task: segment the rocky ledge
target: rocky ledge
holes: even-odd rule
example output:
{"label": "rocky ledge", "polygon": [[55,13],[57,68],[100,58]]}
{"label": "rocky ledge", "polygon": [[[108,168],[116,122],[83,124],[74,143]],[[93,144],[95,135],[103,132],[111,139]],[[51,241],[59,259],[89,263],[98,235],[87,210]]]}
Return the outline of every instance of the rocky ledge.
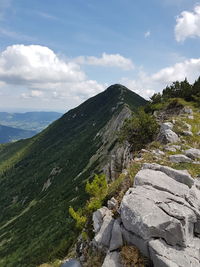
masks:
{"label": "rocky ledge", "polygon": [[124,244],[133,245],[139,248],[142,253],[152,261],[154,266],[158,267],[162,267],[166,266],[171,267],[193,267],[200,266],[200,181],[191,177],[187,171],[181,171],[173,169],[169,167],[156,164],[144,164],[142,168],[135,177],[133,187],[128,190],[124,196],[119,209],[119,217],[114,219],[112,211],[105,207],[101,208],[93,214],[93,218],[95,235],[94,241],[97,246],[103,248],[107,253],[103,266],[116,267],[122,266],[120,262],[120,249]]}

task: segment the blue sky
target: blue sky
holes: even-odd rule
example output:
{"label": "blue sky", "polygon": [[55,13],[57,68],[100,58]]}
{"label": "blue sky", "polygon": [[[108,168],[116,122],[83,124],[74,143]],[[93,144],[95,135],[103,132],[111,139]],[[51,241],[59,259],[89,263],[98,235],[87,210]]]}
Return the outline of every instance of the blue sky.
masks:
{"label": "blue sky", "polygon": [[180,80],[187,76],[191,83],[199,76],[200,66],[199,46],[200,42],[200,5],[197,1],[189,0],[108,0],[44,0],[0,0],[0,110],[52,110],[65,111],[77,105],[89,97],[100,92],[113,83],[122,83],[132,90],[147,98],[174,80]]}

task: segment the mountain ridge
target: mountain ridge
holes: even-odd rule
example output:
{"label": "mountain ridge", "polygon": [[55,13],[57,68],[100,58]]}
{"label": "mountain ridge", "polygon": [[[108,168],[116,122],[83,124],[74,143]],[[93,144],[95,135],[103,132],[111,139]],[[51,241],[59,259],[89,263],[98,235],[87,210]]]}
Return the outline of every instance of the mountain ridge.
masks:
{"label": "mountain ridge", "polygon": [[[85,203],[87,196],[84,189],[86,180],[95,172],[106,168],[109,172],[114,171],[104,164],[112,159],[112,152],[121,157],[123,153],[123,148],[117,153],[118,149],[115,143],[110,149],[103,138],[106,131],[106,126],[110,123],[113,127],[114,132],[112,138],[114,142],[117,138],[115,125],[117,125],[116,120],[120,120],[120,124],[128,116],[140,106],[146,104],[146,100],[120,85],[113,85],[103,92],[92,98],[87,100],[79,106],[69,111],[39,134],[28,140],[21,141],[0,147],[0,174],[0,186],[1,190],[0,199],[2,213],[0,216],[0,240],[4,245],[0,247],[0,253],[1,257],[0,264],[7,267],[15,266],[14,259],[18,260],[18,266],[27,266],[27,261],[30,267],[50,259],[59,253],[64,253],[71,243],[76,235],[73,229],[73,221],[67,214],[68,207],[72,204],[75,208],[80,207]],[[96,154],[96,158],[90,159]],[[70,234],[70,239],[66,236]]]}

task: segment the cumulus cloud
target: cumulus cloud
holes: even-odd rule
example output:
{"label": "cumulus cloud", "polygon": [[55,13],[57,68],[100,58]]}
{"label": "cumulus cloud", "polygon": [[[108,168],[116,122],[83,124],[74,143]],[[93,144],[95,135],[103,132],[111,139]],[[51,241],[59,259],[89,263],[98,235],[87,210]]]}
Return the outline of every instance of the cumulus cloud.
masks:
{"label": "cumulus cloud", "polygon": [[178,16],[176,20],[175,33],[176,40],[179,42],[183,41],[187,38],[196,37],[200,37],[200,5],[198,5],[194,8],[193,12],[185,11],[184,11]]}
{"label": "cumulus cloud", "polygon": [[81,56],[75,59],[75,62],[82,64],[98,66],[109,67],[116,67],[120,68],[124,70],[130,70],[134,68],[133,62],[130,59],[126,58],[119,54],[109,54],[103,53],[101,57],[87,56]]}
{"label": "cumulus cloud", "polygon": [[127,78],[122,78],[120,82],[129,88],[142,96],[147,99],[151,96],[156,92],[158,92],[165,88],[165,87],[175,81],[183,81],[186,77],[190,83],[194,83],[195,80],[199,77],[200,73],[200,58],[196,58],[198,59],[192,59],[184,60],[183,62],[177,63],[172,66],[167,67],[160,70],[155,73],[151,74],[149,74],[143,71],[139,71],[138,75],[137,76],[134,80]]}
{"label": "cumulus cloud", "polygon": [[168,84],[172,82],[177,80],[179,81],[184,80],[187,76],[187,78],[190,82],[194,82],[198,77],[200,73],[200,58],[196,58],[198,59],[189,59],[179,63],[176,63],[175,65],[165,68],[162,69],[156,73],[152,75],[152,79],[155,81],[165,84],[167,83]]}
{"label": "cumulus cloud", "polygon": [[21,98],[58,98],[75,97],[79,99],[79,103],[83,99],[93,95],[103,90],[104,86],[93,80],[88,80],[85,74],[77,63],[66,61],[57,56],[52,50],[47,47],[36,45],[14,45],[8,47],[0,53],[0,81],[7,85],[27,88],[30,90],[21,94]]}

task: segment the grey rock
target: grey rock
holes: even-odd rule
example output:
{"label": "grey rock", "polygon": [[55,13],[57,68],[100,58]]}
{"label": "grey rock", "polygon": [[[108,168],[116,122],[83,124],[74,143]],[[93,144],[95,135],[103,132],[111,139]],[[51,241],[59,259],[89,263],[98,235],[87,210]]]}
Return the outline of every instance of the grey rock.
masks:
{"label": "grey rock", "polygon": [[100,229],[103,223],[103,219],[106,215],[108,216],[112,216],[112,212],[106,207],[103,207],[94,212],[92,217],[93,223],[94,232],[96,233],[99,232]]}
{"label": "grey rock", "polygon": [[[168,267],[174,266],[179,267],[179,266],[183,267],[187,267],[189,266],[193,267],[200,266],[200,262],[199,260],[200,258],[198,254],[198,248],[196,252],[196,253],[191,256],[190,248],[180,249],[180,247],[172,247],[167,244],[164,240],[158,239],[156,240],[151,240],[149,243],[150,252],[151,258],[154,264],[154,266],[159,267],[167,266]],[[196,255],[194,255],[197,254],[197,258]]]}
{"label": "grey rock", "polygon": [[171,217],[159,207],[153,200],[156,194],[158,199],[162,197],[163,192],[149,188],[146,188],[142,186],[138,186],[133,190],[131,194],[126,194],[123,199],[121,205],[121,218],[125,229],[137,235],[144,240],[148,240],[154,237],[159,237],[165,239],[169,244],[173,245],[178,244],[183,246],[185,242],[184,232],[180,221],[175,218]]}
{"label": "grey rock", "polygon": [[111,251],[119,249],[121,246],[122,248],[123,242],[121,228],[118,220],[115,220],[112,231],[111,241],[110,242],[110,246],[109,250]]}
{"label": "grey rock", "polygon": [[118,209],[118,202],[113,196],[110,200],[109,199],[107,203],[108,209],[113,210],[114,209]]}
{"label": "grey rock", "polygon": [[173,155],[169,156],[170,161],[174,163],[188,163],[192,162],[191,158],[188,157],[184,155],[180,154],[175,154],[177,155]]}
{"label": "grey rock", "polygon": [[192,148],[185,151],[186,156],[187,156],[193,159],[199,159],[200,157],[200,149]]}
{"label": "grey rock", "polygon": [[188,116],[188,118],[189,119],[193,120],[195,118],[193,117],[195,116],[192,115]]}
{"label": "grey rock", "polygon": [[164,152],[158,149],[154,150],[152,150],[152,154],[153,154],[159,157],[162,156],[166,155],[165,154]]}
{"label": "grey rock", "polygon": [[164,148],[166,149],[165,150],[173,152],[176,152],[176,149],[174,147],[168,146]]}
{"label": "grey rock", "polygon": [[103,222],[99,231],[96,235],[95,234],[94,240],[99,247],[104,247],[109,248],[110,244],[112,230],[114,222],[114,220],[111,215],[107,215],[103,217]]}
{"label": "grey rock", "polygon": [[197,135],[200,135],[200,131],[199,132],[198,130]]}
{"label": "grey rock", "polygon": [[122,224],[121,228],[123,239],[125,244],[130,245],[136,246],[142,253],[144,255],[147,257],[151,256],[149,255],[148,240],[145,240],[143,239],[139,236],[131,232],[126,230]]}
{"label": "grey rock", "polygon": [[140,186],[144,185],[148,185],[157,189],[161,191],[165,191],[170,193],[174,195],[179,195],[177,196],[185,197],[188,191],[188,187],[185,184],[179,183],[175,180],[163,172],[159,171],[152,170],[148,169],[143,169],[136,174],[134,181],[134,186],[136,186],[140,185]]}
{"label": "grey rock", "polygon": [[134,183],[134,187],[128,190],[122,200],[120,208],[120,214],[122,222],[121,229],[124,242],[130,245],[136,245],[141,251],[145,255],[153,261],[154,266],[159,267],[167,266],[173,267],[200,266],[200,180],[192,178],[187,171],[181,171],[157,164],[153,164],[145,163],[141,171],[139,171],[135,177]]}
{"label": "grey rock", "polygon": [[103,263],[102,267],[122,267],[122,266],[119,253],[115,251],[113,252],[108,252],[108,253],[105,258]]}
{"label": "grey rock", "polygon": [[188,172],[187,170],[178,170],[171,168],[167,166],[163,166],[158,164],[152,164],[148,163],[146,164],[147,163],[143,164],[143,169],[148,169],[157,170],[162,172],[179,182],[189,186],[190,187],[194,184],[194,180]]}
{"label": "grey rock", "polygon": [[193,110],[191,108],[185,107],[184,107],[182,111],[182,113],[184,113],[192,115],[193,114]]}
{"label": "grey rock", "polygon": [[181,133],[185,136],[193,136],[193,133],[190,131],[184,131]]}
{"label": "grey rock", "polygon": [[168,129],[172,130],[173,128],[173,124],[170,122],[166,122],[162,124],[161,125],[161,130],[168,130]]}
{"label": "grey rock", "polygon": [[177,134],[170,129],[163,129],[161,128],[160,132],[157,139],[159,139],[157,140],[164,144],[171,143],[176,143],[180,141],[180,140]]}
{"label": "grey rock", "polygon": [[187,129],[189,131],[191,131],[192,127],[191,125],[185,122],[184,125]]}

